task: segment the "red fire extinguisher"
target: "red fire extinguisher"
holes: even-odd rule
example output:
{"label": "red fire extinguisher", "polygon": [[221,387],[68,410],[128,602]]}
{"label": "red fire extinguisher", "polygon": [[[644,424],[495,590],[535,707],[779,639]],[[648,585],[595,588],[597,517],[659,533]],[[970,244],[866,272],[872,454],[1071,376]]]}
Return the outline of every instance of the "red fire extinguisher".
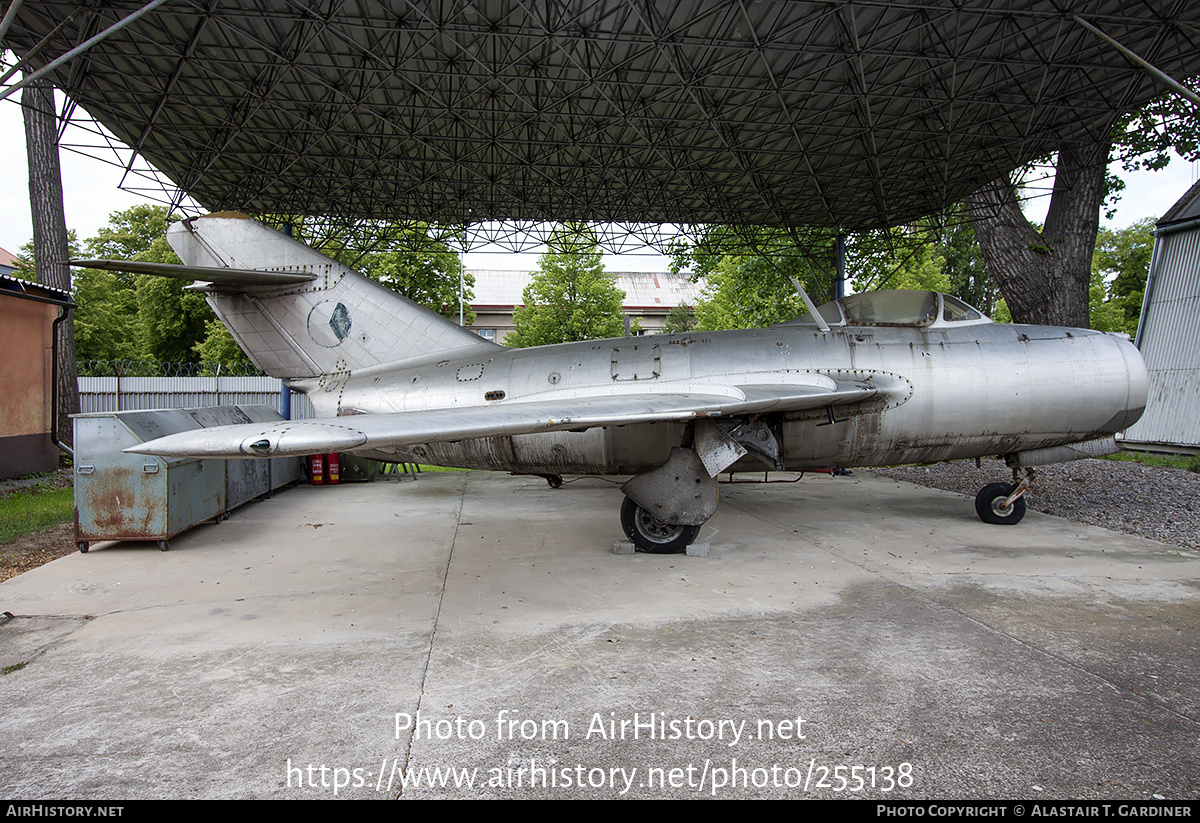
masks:
{"label": "red fire extinguisher", "polygon": [[327,482],[331,485],[335,485],[340,483],[340,453],[329,453],[326,460],[327,478]]}
{"label": "red fire extinguisher", "polygon": [[321,485],[325,483],[325,454],[316,454],[310,456],[310,470],[309,474],[310,478],[310,483],[314,485]]}

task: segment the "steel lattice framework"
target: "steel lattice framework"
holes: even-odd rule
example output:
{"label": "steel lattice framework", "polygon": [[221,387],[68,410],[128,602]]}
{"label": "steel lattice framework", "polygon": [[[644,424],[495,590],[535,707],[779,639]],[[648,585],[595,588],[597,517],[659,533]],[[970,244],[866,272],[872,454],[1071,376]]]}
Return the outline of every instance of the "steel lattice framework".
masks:
{"label": "steel lattice framework", "polygon": [[[723,224],[832,227],[849,230],[896,225],[943,208],[986,182],[1075,138],[1090,138],[1110,128],[1116,116],[1162,93],[1164,88],[1081,22],[1081,18],[1177,78],[1200,72],[1200,3],[1139,0],[924,0],[916,2],[813,2],[777,0],[170,0],[50,73],[55,85],[203,207],[275,215],[325,215],[341,220],[419,220],[446,226],[529,225],[571,220],[626,224]],[[5,44],[23,56],[49,34],[51,38],[30,64],[41,66],[142,6],[130,0],[29,0],[20,9]]]}

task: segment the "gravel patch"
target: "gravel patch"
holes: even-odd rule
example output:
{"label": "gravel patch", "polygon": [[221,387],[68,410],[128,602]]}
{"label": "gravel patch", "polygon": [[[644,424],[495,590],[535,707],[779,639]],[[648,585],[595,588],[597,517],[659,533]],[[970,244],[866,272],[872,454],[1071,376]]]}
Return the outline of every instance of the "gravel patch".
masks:
{"label": "gravel patch", "polygon": [[[1200,550],[1200,473],[1112,460],[1086,459],[1068,463],[1038,467],[1032,490],[1026,494],[1027,507],[1041,512],[1194,550]],[[972,496],[989,483],[1012,481],[1012,472],[1000,460],[985,460],[979,469],[972,460],[922,466],[870,469],[878,475]]]}

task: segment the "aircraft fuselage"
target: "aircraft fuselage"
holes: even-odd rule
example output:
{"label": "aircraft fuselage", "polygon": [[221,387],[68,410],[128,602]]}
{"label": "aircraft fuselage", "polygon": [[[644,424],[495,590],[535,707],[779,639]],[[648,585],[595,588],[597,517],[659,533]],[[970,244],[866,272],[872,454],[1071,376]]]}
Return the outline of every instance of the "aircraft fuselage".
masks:
{"label": "aircraft fuselage", "polygon": [[[291,384],[309,395],[320,416],[444,409],[568,397],[574,398],[645,392],[697,391],[712,386],[780,384],[814,374],[873,385],[878,393],[866,402],[808,410],[758,414],[777,433],[782,467],[793,470],[928,462],[1016,452],[1088,440],[1121,431],[1139,416],[1146,402],[1147,375],[1139,353],[1125,338],[1087,330],[985,323],[936,327],[836,326],[825,332],[810,324],[785,324],[765,329],[620,338],[527,349],[494,350],[460,359],[435,358],[398,369],[385,365]],[[685,423],[661,422],[525,435],[484,437],[363,453],[377,459],[518,472],[634,474],[660,467],[685,435]],[[759,459],[747,455],[733,469],[764,469]]]}

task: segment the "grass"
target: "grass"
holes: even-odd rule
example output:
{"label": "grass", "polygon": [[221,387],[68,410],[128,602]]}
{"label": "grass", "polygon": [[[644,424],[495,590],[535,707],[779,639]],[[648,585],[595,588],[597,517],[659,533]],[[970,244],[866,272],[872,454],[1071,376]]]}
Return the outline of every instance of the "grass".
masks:
{"label": "grass", "polygon": [[1124,462],[1133,462],[1160,467],[1184,470],[1200,473],[1200,455],[1178,455],[1156,454],[1133,451],[1123,451],[1106,457],[1106,459]]}
{"label": "grass", "polygon": [[9,543],[21,536],[38,531],[72,520],[74,512],[73,501],[73,490],[69,488],[35,488],[11,493],[0,498],[0,545]]}

